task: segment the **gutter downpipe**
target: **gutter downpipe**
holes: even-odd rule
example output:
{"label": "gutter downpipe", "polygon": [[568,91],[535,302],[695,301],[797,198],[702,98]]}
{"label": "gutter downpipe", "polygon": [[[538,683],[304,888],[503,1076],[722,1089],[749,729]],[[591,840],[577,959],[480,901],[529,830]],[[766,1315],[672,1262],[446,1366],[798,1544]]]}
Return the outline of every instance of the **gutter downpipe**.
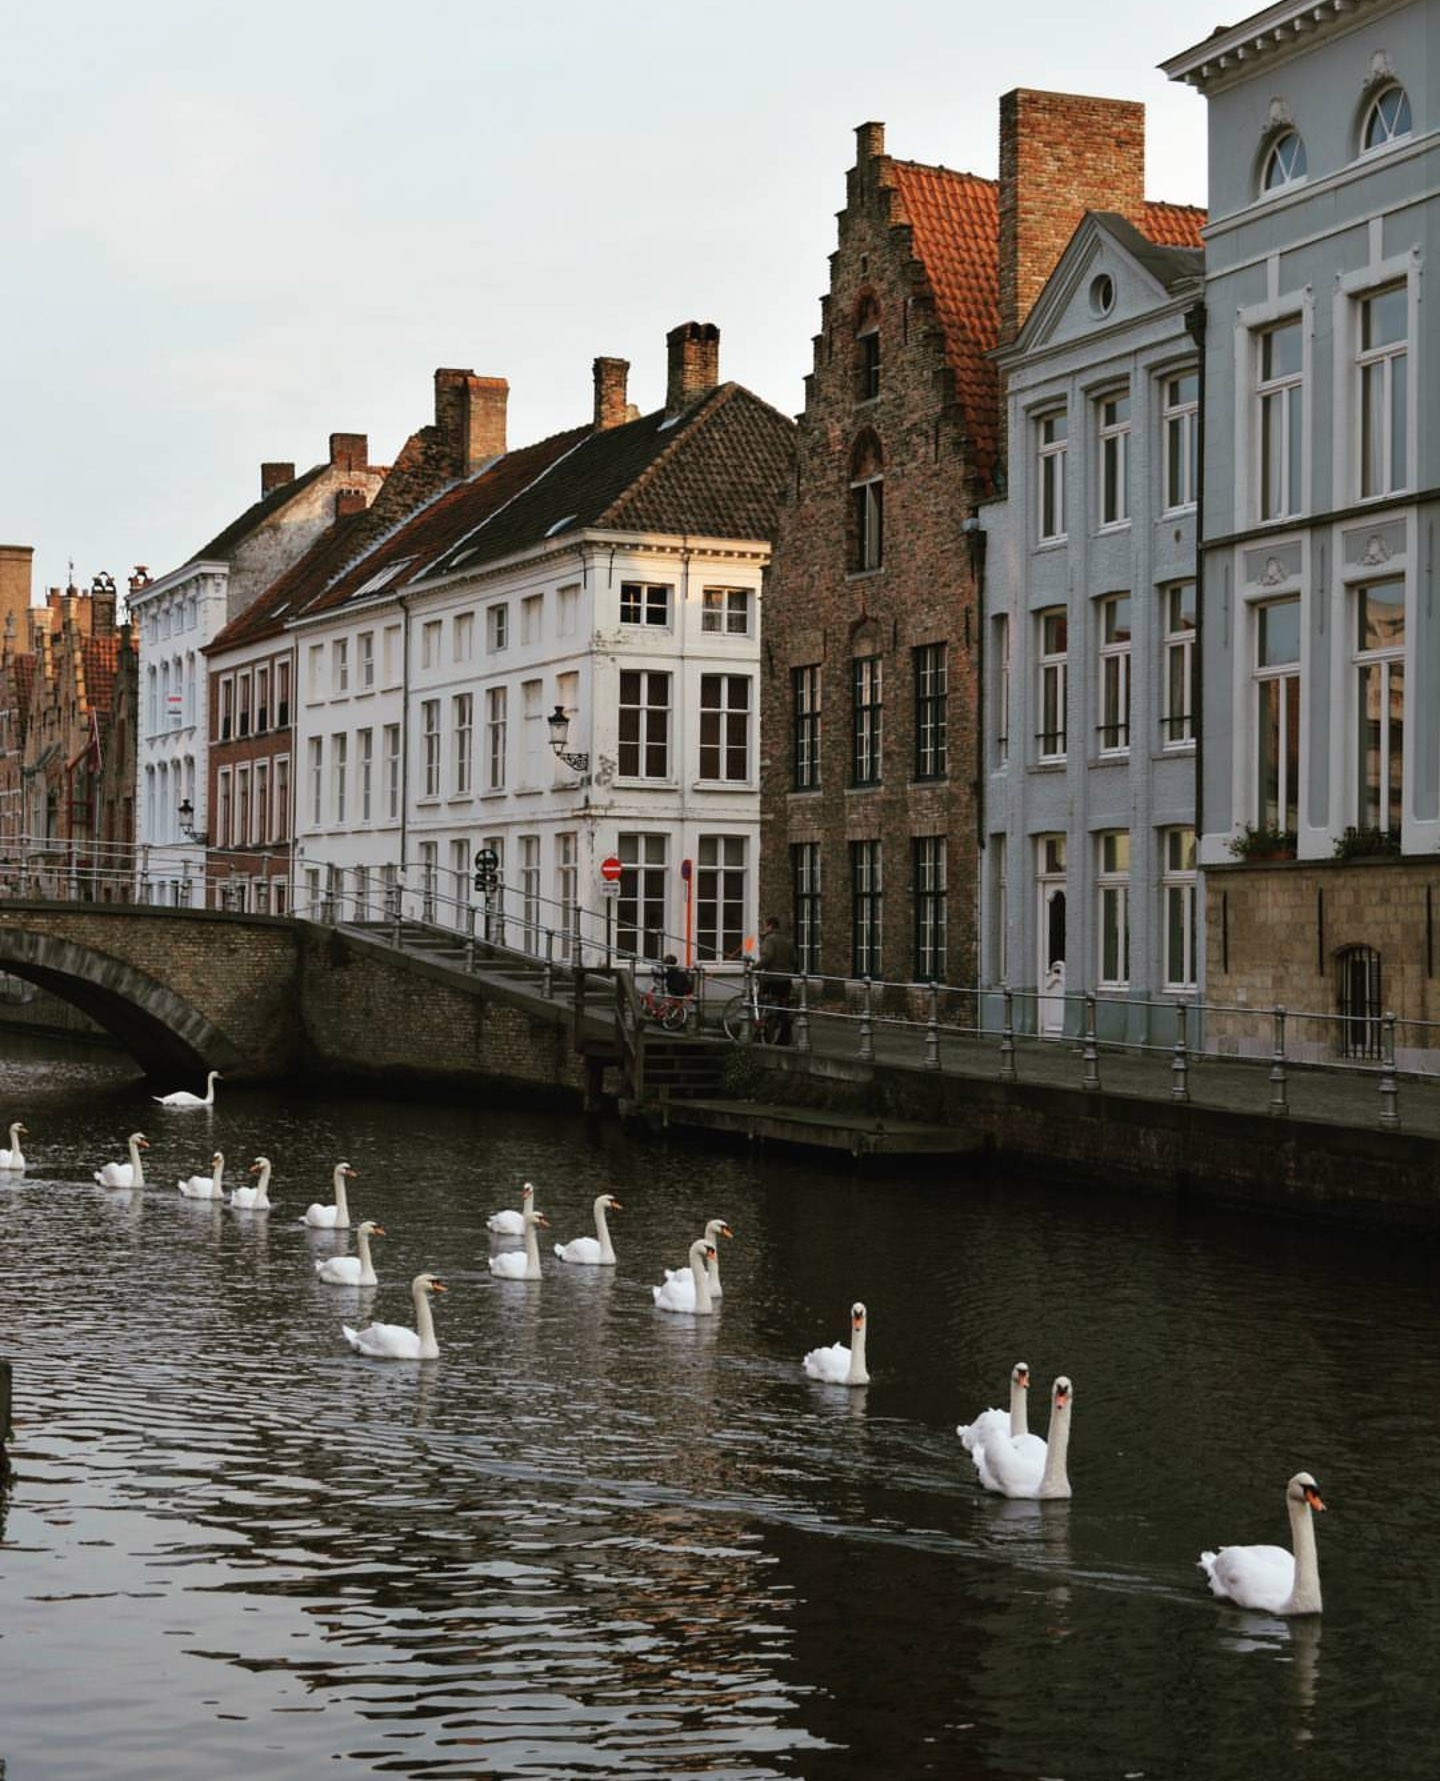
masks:
{"label": "gutter downpipe", "polygon": [[1203,768],[1205,732],[1202,719],[1204,682],[1205,578],[1204,513],[1206,462],[1206,352],[1207,314],[1204,302],[1200,301],[1185,312],[1184,325],[1199,349],[1197,403],[1197,466],[1195,532],[1196,644],[1193,671],[1193,720],[1195,731],[1194,829],[1197,849],[1204,830],[1204,779]]}
{"label": "gutter downpipe", "polygon": [[398,873],[400,905],[403,909],[404,879],[408,840],[408,772],[409,750],[411,610],[408,596],[402,593],[397,600],[403,616],[402,641],[402,685],[400,743],[400,813]]}

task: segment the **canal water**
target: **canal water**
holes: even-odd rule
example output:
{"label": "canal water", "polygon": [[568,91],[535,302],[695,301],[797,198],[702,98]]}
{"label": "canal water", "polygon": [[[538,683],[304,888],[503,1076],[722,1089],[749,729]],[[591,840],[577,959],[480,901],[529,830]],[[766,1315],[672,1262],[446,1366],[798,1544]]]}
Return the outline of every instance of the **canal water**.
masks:
{"label": "canal water", "polygon": [[[0,1127],[24,1119],[28,1173],[0,1179],[0,1353],[15,1363],[15,1478],[0,1498],[0,1772],[23,1778],[316,1776],[759,1777],[1430,1777],[1440,1627],[1440,1335],[1432,1252],[1417,1243],[1007,1178],[975,1180],[964,1165],[876,1180],[835,1166],[646,1143],[567,1115],[232,1090],[222,1081],[213,1112],[165,1113],[123,1062],[2,1042]],[[1011,1503],[981,1493],[954,1424],[1004,1397],[1010,1365],[1023,1357],[1034,1370],[1032,1421],[1043,1429],[1051,1376],[1074,1379],[1070,1503]],[[1302,1467],[1318,1478],[1324,1619],[1289,1623],[1213,1601],[1194,1562],[1213,1543],[1287,1540],[1283,1486]],[[559,1239],[587,1231],[595,1194],[619,1196],[614,1270],[567,1269],[548,1254],[540,1284],[493,1279],[485,1220],[530,1178]],[[343,1157],[353,1162],[352,1212],[382,1221],[375,1290],[320,1286],[312,1263],[354,1243],[296,1223]],[[409,1278],[426,1268],[443,1276],[437,1363],[382,1365],[349,1352],[340,1322],[410,1321]],[[649,1290],[713,1215],[729,1219],[722,1310],[709,1320],[658,1313]],[[203,1172],[218,1145],[233,1185],[256,1153],[275,1162],[269,1215],[182,1200],[176,1177]],[[799,1365],[806,1349],[845,1338],[853,1298],[869,1305],[869,1388],[814,1385]],[[137,1128],[151,1137],[143,1193],[107,1194],[91,1178]]]}

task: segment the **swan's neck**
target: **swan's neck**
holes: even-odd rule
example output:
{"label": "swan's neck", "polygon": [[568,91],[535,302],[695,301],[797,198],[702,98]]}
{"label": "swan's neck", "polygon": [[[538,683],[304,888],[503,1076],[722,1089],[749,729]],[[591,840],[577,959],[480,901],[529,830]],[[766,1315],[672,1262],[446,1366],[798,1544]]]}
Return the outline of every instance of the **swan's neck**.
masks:
{"label": "swan's neck", "polygon": [[369,1234],[362,1229],[357,1234],[357,1250],[361,1265],[362,1273],[373,1272],[369,1242]]}
{"label": "swan's neck", "polygon": [[704,1314],[713,1312],[713,1305],[708,1273],[708,1259],[703,1252],[692,1256],[691,1270],[695,1291],[695,1307],[697,1313]]}
{"label": "swan's neck", "polygon": [[1313,1515],[1307,1503],[1293,1501],[1288,1504],[1295,1561],[1294,1581],[1286,1612],[1300,1614],[1321,1612],[1322,1602],[1318,1566],[1318,1558]]}
{"label": "swan's neck", "polygon": [[1012,1378],[1010,1406],[1010,1432],[1012,1439],[1028,1435],[1028,1391],[1022,1380]]}
{"label": "swan's neck", "polygon": [[1040,1497],[1054,1496],[1067,1497],[1072,1494],[1067,1471],[1067,1460],[1071,1413],[1069,1402],[1062,1406],[1057,1405],[1052,1410],[1048,1435],[1046,1460],[1039,1490]]}
{"label": "swan's neck", "polygon": [[348,1225],[349,1221],[348,1200],[344,1174],[337,1173],[334,1179],[334,1202],[337,1212],[338,1222]]}
{"label": "swan's neck", "polygon": [[541,1270],[538,1235],[538,1224],[532,1220],[526,1222],[525,1240],[526,1266],[526,1277],[532,1279],[541,1278]]}
{"label": "swan's neck", "polygon": [[224,1165],[223,1157],[217,1156],[212,1168],[212,1186],[217,1194],[221,1189],[223,1177]]}
{"label": "swan's neck", "polygon": [[128,1148],[132,1166],[132,1185],[144,1185],[143,1166],[139,1146],[135,1140],[131,1139],[128,1144]]}
{"label": "swan's neck", "polygon": [[421,1346],[421,1357],[427,1359],[438,1358],[438,1344],[435,1333],[429,1293],[417,1287],[413,1292],[416,1317],[416,1327]]}
{"label": "swan's neck", "polygon": [[255,1190],[257,1204],[268,1204],[268,1187],[271,1171],[271,1166],[267,1163],[260,1168]]}
{"label": "swan's neck", "polygon": [[718,1239],[713,1243],[714,1253],[707,1259],[707,1283],[713,1296],[720,1292],[719,1245]]}
{"label": "swan's neck", "polygon": [[865,1384],[870,1381],[866,1367],[866,1325],[863,1321],[858,1327],[852,1327],[852,1339],[848,1377],[849,1382],[853,1384]]}
{"label": "swan's neck", "polygon": [[595,1224],[602,1258],[613,1259],[613,1249],[609,1235],[605,1203],[601,1200],[596,1202],[594,1209]]}

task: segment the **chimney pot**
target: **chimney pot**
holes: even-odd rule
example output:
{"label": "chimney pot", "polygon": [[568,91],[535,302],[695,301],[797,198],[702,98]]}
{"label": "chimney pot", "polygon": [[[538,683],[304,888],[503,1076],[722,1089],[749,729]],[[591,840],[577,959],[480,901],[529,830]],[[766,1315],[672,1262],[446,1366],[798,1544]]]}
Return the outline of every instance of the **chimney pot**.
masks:
{"label": "chimney pot", "polygon": [[673,329],[667,334],[668,366],[666,416],[675,416],[719,384],[719,329],[715,324],[690,321]]}
{"label": "chimney pot", "polygon": [[597,357],[593,364],[594,388],[594,427],[597,432],[611,429],[623,424],[630,418],[627,396],[629,361],[621,358]]}
{"label": "chimney pot", "polygon": [[356,489],[342,489],[335,494],[335,516],[337,520],[365,511],[368,503],[365,491]]}
{"label": "chimney pot", "polygon": [[333,468],[352,473],[363,472],[368,469],[368,436],[362,433],[332,433],[329,438],[330,464]]}
{"label": "chimney pot", "polygon": [[261,494],[262,498],[295,479],[295,466],[293,462],[280,462],[263,462],[261,466]]}
{"label": "chimney pot", "polygon": [[870,121],[858,126],[856,130],[857,148],[857,163],[863,167],[867,162],[883,156],[885,152],[885,126],[883,122]]}

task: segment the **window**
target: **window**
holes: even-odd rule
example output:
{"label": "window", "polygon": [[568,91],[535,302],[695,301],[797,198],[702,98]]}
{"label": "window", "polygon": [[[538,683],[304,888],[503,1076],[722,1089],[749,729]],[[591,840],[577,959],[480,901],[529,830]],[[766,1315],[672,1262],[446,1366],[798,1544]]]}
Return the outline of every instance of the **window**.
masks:
{"label": "window", "polygon": [[1262,331],[1258,337],[1259,369],[1257,392],[1259,407],[1260,458],[1259,517],[1264,520],[1294,516],[1302,510],[1303,345],[1301,321],[1297,318]]}
{"label": "window", "polygon": [[667,872],[667,837],[662,833],[623,833],[618,834],[616,852],[623,865],[616,905],[617,944],[619,951],[650,959],[660,958],[665,950],[665,931]]}
{"label": "window", "polygon": [[487,689],[486,700],[487,753],[486,758],[486,789],[491,790],[502,790],[506,783],[508,689],[502,686]]}
{"label": "window", "polygon": [[347,694],[349,690],[349,662],[348,639],[342,638],[335,640],[332,645],[332,693],[337,696]]}
{"label": "window", "polygon": [[542,635],[544,596],[543,592],[524,597],[521,601],[521,644],[534,644],[540,642]]}
{"label": "window", "polygon": [[855,369],[856,373],[856,401],[865,402],[877,399],[880,393],[881,361],[881,339],[879,329],[879,309],[873,298],[866,298],[861,306],[856,329]]}
{"label": "window", "polygon": [[560,958],[569,961],[572,953],[572,937],[576,919],[578,879],[578,852],[577,837],[574,832],[561,832],[555,835],[555,901],[557,905],[556,916],[560,926]]}
{"label": "window", "polygon": [[737,953],[743,946],[745,934],[746,890],[746,839],[739,835],[700,835],[698,845],[696,895],[696,932],[698,956],[703,959],[718,959]]}
{"label": "window", "polygon": [[881,842],[876,839],[850,842],[852,921],[852,973],[859,978],[880,976],[882,956],[881,950],[883,899]]}
{"label": "window", "polygon": [[1098,835],[1099,970],[1098,983],[1100,988],[1123,989],[1129,985],[1129,897],[1130,837],[1127,831],[1110,831]]}
{"label": "window", "polygon": [[221,679],[219,683],[219,696],[218,739],[222,741],[229,741],[234,733],[234,681],[228,676]]}
{"label": "window", "polygon": [[541,907],[541,887],[540,836],[531,834],[519,836],[519,885],[521,901],[522,949],[533,954],[540,951]]}
{"label": "window", "polygon": [[1381,954],[1367,944],[1343,948],[1336,957],[1340,1052],[1343,1056],[1376,1059],[1382,1057],[1383,1012]]}
{"label": "window", "polygon": [[536,679],[523,682],[521,686],[522,748],[522,768],[521,785],[527,788],[540,788],[543,783],[543,763],[548,754],[545,715],[543,708],[543,682]]}
{"label": "window", "polygon": [[434,620],[423,623],[421,630],[421,667],[425,670],[436,668],[440,664],[443,625],[441,620]]}
{"label": "window", "polygon": [[557,613],[557,636],[562,637],[574,636],[578,630],[579,588],[573,585],[560,588],[558,592]]}
{"label": "window", "polygon": [[290,756],[279,756],[274,763],[274,841],[284,841],[290,838]]}
{"label": "window", "polygon": [[820,782],[821,697],[821,667],[816,664],[794,668],[791,673],[792,691],[792,786],[797,792],[818,789]]}
{"label": "window", "polygon": [[1039,760],[1044,761],[1064,760],[1067,752],[1068,653],[1068,617],[1064,608],[1053,608],[1038,614],[1039,642]]}
{"label": "window", "polygon": [[990,949],[992,964],[991,981],[1002,985],[1008,983],[1008,856],[1007,837],[1003,832],[990,836],[989,848],[991,880]]}
{"label": "window", "polygon": [[1297,132],[1292,130],[1284,133],[1275,141],[1265,160],[1262,177],[1262,190],[1267,193],[1304,179],[1307,169],[1306,153],[1303,140]]}
{"label": "window", "polygon": [[1195,834],[1193,828],[1169,828],[1161,831],[1164,953],[1164,982],[1167,990],[1193,990],[1198,980],[1196,849]]}
{"label": "window", "polygon": [[751,686],[749,677],[741,675],[702,675],[700,681],[699,777],[704,780],[746,783],[749,776],[749,745]]}
{"label": "window", "polygon": [[421,880],[421,921],[434,924],[436,918],[436,900],[438,885],[438,842],[431,840],[422,840],[418,846]]}
{"label": "window", "polygon": [[375,682],[375,665],[374,634],[372,630],[358,634],[357,643],[358,681],[360,690],[365,691],[373,689]]}
{"label": "window", "polygon": [[821,850],[819,841],[792,844],[790,850],[793,917],[792,928],[796,951],[796,965],[801,972],[818,973],[820,969],[821,917]]}
{"label": "window", "polygon": [[[238,737],[248,737],[251,732],[251,709],[252,679],[249,673],[241,673],[236,680],[236,733]],[[178,718],[178,704],[179,696],[178,692],[174,695],[175,705],[174,716]]]}
{"label": "window", "polygon": [[452,697],[452,725],[454,750],[452,787],[454,795],[469,795],[472,788],[473,692],[466,692]]}
{"label": "window", "polygon": [[621,589],[620,624],[664,628],[669,626],[672,589],[669,585],[654,585],[635,583],[623,583]]}
{"label": "window", "polygon": [[1198,427],[1199,423],[1199,375],[1197,370],[1188,370],[1163,380],[1162,392],[1164,510],[1169,513],[1196,505],[1199,465]]}
{"label": "window", "polygon": [[946,970],[947,857],[945,835],[914,837],[912,843],[914,930],[914,975],[918,982],[944,982]]}
{"label": "window", "polygon": [[1038,421],[1038,537],[1040,542],[1060,540],[1066,536],[1065,500],[1065,480],[1068,438],[1068,417],[1063,409],[1041,417]]}
{"label": "window", "polygon": [[257,733],[262,733],[268,730],[270,717],[270,669],[262,665],[255,670],[255,728]]}
{"label": "window", "polygon": [[288,659],[281,659],[275,663],[276,725],[282,728],[288,727],[290,720],[291,686],[291,665]]}
{"label": "window", "polygon": [[1008,617],[1000,616],[993,621],[993,656],[995,680],[993,702],[996,729],[995,738],[996,767],[1005,766],[1009,757],[1010,698],[1010,626]]}
{"label": "window", "polygon": [[671,677],[669,673],[627,669],[620,674],[618,749],[618,773],[621,777],[664,780],[669,777],[670,692]]}
{"label": "window", "polygon": [[233,804],[232,795],[232,776],[229,769],[222,769],[217,773],[216,836],[217,844],[222,847],[230,847],[232,840]]}
{"label": "window", "polygon": [[1359,302],[1360,497],[1365,498],[1386,495],[1405,488],[1408,481],[1407,448],[1408,414],[1407,390],[1408,292],[1402,283],[1366,297]]}
{"label": "window", "polygon": [[1292,833],[1298,829],[1298,794],[1300,714],[1300,602],[1297,596],[1260,606],[1255,615],[1256,823]]}
{"label": "window", "polygon": [[385,725],[383,732],[383,749],[384,795],[386,820],[395,821],[399,818],[401,795],[401,732],[399,724]]}
{"label": "window", "polygon": [[867,432],[857,444],[852,455],[851,480],[851,530],[850,569],[855,572],[872,572],[882,567],[884,542],[884,495],[883,460],[878,440]]}
{"label": "window", "polygon": [[320,696],[321,679],[323,659],[323,645],[318,643],[310,645],[307,652],[307,698],[313,701]]}
{"label": "window", "polygon": [[459,664],[472,662],[474,653],[474,612],[462,612],[454,615],[452,630],[452,648],[454,663]]}
{"label": "window", "polygon": [[363,728],[357,732],[358,818],[361,823],[371,823],[373,816],[374,731],[370,728]]}
{"label": "window", "polygon": [[1196,734],[1194,700],[1196,651],[1196,591],[1194,582],[1187,581],[1162,589],[1164,673],[1161,731],[1163,748],[1175,748],[1192,744]]}
{"label": "window", "polygon": [[508,625],[508,605],[504,603],[497,603],[486,608],[486,633],[487,651],[492,654],[501,652],[507,649],[509,640]]}
{"label": "window", "polygon": [[403,632],[401,625],[387,626],[383,634],[383,667],[384,681],[386,685],[395,685],[400,678],[401,658],[404,653]]}
{"label": "window", "polygon": [[310,789],[310,823],[312,828],[320,828],[323,818],[323,738],[310,738],[308,745]]}
{"label": "window", "polygon": [[1369,151],[1383,148],[1412,133],[1412,121],[1410,104],[1403,86],[1393,85],[1384,89],[1372,102],[1365,117],[1361,135],[1362,150]]}
{"label": "window", "polygon": [[423,701],[421,706],[424,768],[423,795],[430,798],[438,797],[440,790],[441,756],[440,717],[440,702],[437,698]]}
{"label": "window", "polygon": [[947,770],[947,644],[940,642],[917,647],[913,652],[915,703],[915,742],[914,775],[917,780],[933,780],[945,777]]}
{"label": "window", "polygon": [[883,660],[880,656],[857,657],[852,663],[852,784],[856,786],[874,785],[880,783],[882,766],[883,714]]}
{"label": "window", "polygon": [[1129,447],[1131,424],[1131,405],[1128,389],[1103,397],[1098,404],[1100,461],[1100,526],[1105,527],[1126,523],[1129,518]]}
{"label": "window", "polygon": [[336,824],[344,824],[347,819],[347,801],[348,737],[344,734],[334,734],[332,738],[331,754],[333,799],[333,819]]}
{"label": "window", "polygon": [[745,637],[751,633],[751,590],[740,588],[705,588],[702,593],[701,628],[703,633]]}
{"label": "window", "polygon": [[1356,825],[1363,829],[1382,830],[1398,836],[1402,826],[1405,642],[1405,586],[1403,578],[1393,578],[1356,589],[1355,679],[1356,739]]}
{"label": "window", "polygon": [[254,767],[255,823],[254,838],[262,846],[271,841],[270,762],[258,761]]}
{"label": "window", "polygon": [[1109,596],[1099,602],[1100,634],[1100,710],[1099,745],[1101,754],[1128,751],[1130,730],[1132,603],[1129,593]]}

